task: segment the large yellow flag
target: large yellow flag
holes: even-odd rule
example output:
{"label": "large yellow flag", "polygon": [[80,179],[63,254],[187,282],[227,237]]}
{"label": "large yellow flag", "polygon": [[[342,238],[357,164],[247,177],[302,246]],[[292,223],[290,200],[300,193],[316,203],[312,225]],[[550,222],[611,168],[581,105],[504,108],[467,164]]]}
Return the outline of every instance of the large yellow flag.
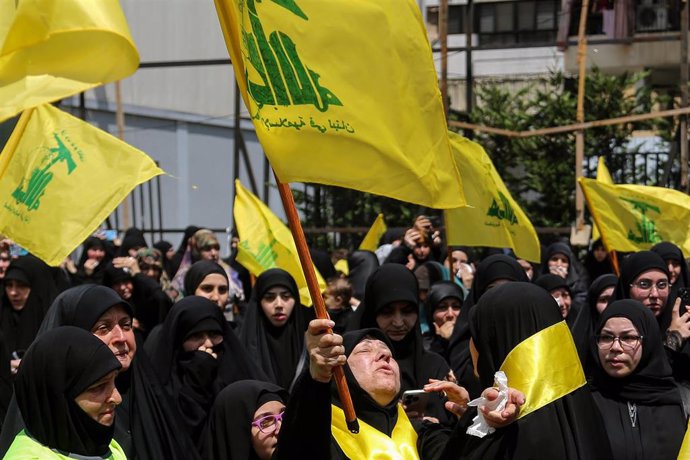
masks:
{"label": "large yellow flag", "polygon": [[146,154],[101,130],[50,105],[44,105],[24,112],[0,156],[0,231],[50,265],[57,265],[99,226],[135,186],[163,172]]}
{"label": "large yellow flag", "polygon": [[360,250],[367,250],[373,252],[378,248],[379,242],[382,236],[386,232],[387,228],[385,223],[383,214],[379,214],[362,241],[359,247]]}
{"label": "large yellow flag", "polygon": [[121,79],[130,75],[138,68],[139,56],[130,34],[125,17],[117,0],[0,0],[0,121],[7,119],[26,109],[67,97],[105,83]]}
{"label": "large yellow flag", "polygon": [[444,211],[448,245],[457,245],[499,247],[511,247],[518,257],[534,262],[540,262],[540,244],[536,233],[529,219],[512,197],[496,170],[490,158],[480,145],[449,131],[452,147],[458,167],[463,171],[465,195],[468,203],[467,207]]}
{"label": "large yellow flag", "polygon": [[[609,171],[605,164],[604,157],[600,156],[598,160],[597,173],[596,180],[609,184],[613,184],[614,183]],[[591,240],[594,241],[600,239],[601,235],[599,230],[596,224],[593,225]]]}
{"label": "large yellow flag", "polygon": [[281,182],[311,182],[345,187],[436,208],[451,208],[465,205],[460,176],[451,155],[442,103],[430,47],[418,6],[414,0],[388,0],[366,1],[338,0],[214,0],[238,83],[261,143]]}
{"label": "large yellow flag", "polygon": [[685,253],[690,253],[690,196],[676,190],[660,187],[633,185],[621,185],[607,184],[594,179],[580,178],[579,182],[584,192],[589,209],[600,231],[605,246],[610,250],[625,252],[633,252],[648,249],[655,244],[662,241],[669,241],[679,246]]}
{"label": "large yellow flag", "polygon": [[[276,267],[286,270],[293,276],[299,288],[301,302],[305,305],[313,305],[302,269],[293,237],[286,225],[257,197],[243,187],[239,180],[235,180],[236,194],[234,204],[234,218],[240,241],[238,248],[237,260],[255,276],[259,276],[263,271]],[[316,268],[314,267],[321,292],[326,289],[326,284]]]}

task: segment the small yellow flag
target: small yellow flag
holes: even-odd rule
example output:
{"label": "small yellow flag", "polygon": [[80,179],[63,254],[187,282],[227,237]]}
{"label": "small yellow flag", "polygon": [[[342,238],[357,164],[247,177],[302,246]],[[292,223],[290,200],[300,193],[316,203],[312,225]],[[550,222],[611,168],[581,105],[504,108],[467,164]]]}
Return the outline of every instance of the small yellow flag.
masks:
{"label": "small yellow flag", "polygon": [[241,94],[252,118],[260,142],[281,181],[317,183],[345,187],[440,209],[465,206],[460,176],[451,156],[443,107],[430,47],[417,3],[413,0],[352,1],[348,0],[214,0]]}
{"label": "small yellow flag", "polygon": [[591,213],[600,231],[605,246],[610,250],[625,252],[635,252],[649,249],[655,244],[662,241],[668,241],[677,245],[686,253],[690,253],[690,196],[673,189],[649,186],[607,184],[597,180],[580,178],[579,182]]}
{"label": "small yellow flag", "polygon": [[[293,238],[287,226],[257,197],[243,187],[239,180],[235,181],[236,194],[234,204],[234,218],[240,241],[238,248],[237,260],[255,276],[259,276],[263,271],[276,267],[284,269],[292,275],[299,287],[301,303],[308,306],[312,305],[312,301]],[[326,283],[314,266],[321,293],[326,289]]]}
{"label": "small yellow flag", "polygon": [[[600,156],[598,160],[597,173],[596,179],[604,183],[610,184],[614,183],[609,171],[605,164],[604,157]],[[600,232],[596,224],[593,225],[591,240],[596,242],[601,236]]]}
{"label": "small yellow flag", "polygon": [[690,460],[690,422],[689,420],[686,428],[686,432],[683,441],[678,455],[677,460]]}
{"label": "small yellow flag", "polygon": [[124,78],[135,72],[139,63],[139,56],[130,34],[125,17],[117,0],[0,0],[0,123],[28,108],[51,102],[82,92],[99,85]]}
{"label": "small yellow flag", "polygon": [[50,105],[43,105],[23,113],[0,157],[0,231],[50,265],[56,266],[92,233],[131,191],[137,185],[163,172],[145,153],[97,128]]}
{"label": "small yellow flag", "polygon": [[534,262],[540,262],[540,244],[536,233],[529,219],[512,197],[496,170],[490,158],[480,145],[454,133],[449,131],[452,147],[458,167],[463,173],[464,180],[463,185],[468,203],[467,207],[444,211],[448,245],[482,246],[503,248],[510,246],[518,257]]}
{"label": "small yellow flag", "polygon": [[359,247],[360,250],[367,250],[373,252],[377,249],[380,239],[387,229],[384,219],[384,215],[379,213],[374,222],[365,236]]}

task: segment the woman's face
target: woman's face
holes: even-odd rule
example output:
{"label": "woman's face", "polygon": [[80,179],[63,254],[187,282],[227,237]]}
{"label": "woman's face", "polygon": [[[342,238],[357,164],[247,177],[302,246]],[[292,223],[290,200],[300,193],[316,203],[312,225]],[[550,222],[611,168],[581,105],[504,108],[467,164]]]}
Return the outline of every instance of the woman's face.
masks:
{"label": "woman's face", "polygon": [[639,364],[642,352],[642,342],[639,332],[633,324],[628,318],[618,317],[614,317],[609,319],[604,325],[597,338],[598,352],[601,365],[605,372],[610,376],[616,378],[621,378],[632,374]]}
{"label": "woman's face", "polygon": [[198,248],[201,260],[208,260],[218,262],[220,255],[220,246],[217,240],[209,239],[207,243],[202,246]]}
{"label": "woman's face", "polygon": [[675,284],[681,273],[681,264],[678,260],[671,259],[666,260],[668,270],[670,274],[670,280],[671,286]]}
{"label": "woman's face", "polygon": [[195,290],[194,294],[208,299],[217,304],[221,310],[224,310],[229,300],[229,288],[227,279],[223,275],[216,273],[211,273],[205,277]]}
{"label": "woman's face", "polygon": [[125,309],[122,305],[116,305],[107,310],[96,322],[92,328],[91,332],[108,346],[122,365],[122,370],[127,371],[136,352],[136,343],[132,326],[132,319]]}
{"label": "woman's face", "polygon": [[115,381],[118,371],[113,371],[108,374],[93,384],[75,398],[75,402],[88,416],[102,425],[109,426],[113,425],[115,414],[115,408],[122,402],[122,398],[115,385]]}
{"label": "woman's face", "polygon": [[6,271],[9,266],[11,261],[9,251],[4,250],[0,250],[0,281],[4,278]]}
{"label": "woman's face", "polygon": [[565,318],[567,317],[570,311],[571,307],[571,298],[570,291],[565,288],[558,288],[550,292],[553,297],[557,301],[560,311],[562,317]]}
{"label": "woman's face", "polygon": [[607,307],[615,289],[615,286],[611,286],[602,290],[597,297],[596,308],[599,314],[602,314],[606,307]]}
{"label": "woman's face", "polygon": [[667,275],[659,269],[653,269],[643,272],[634,279],[629,288],[629,294],[631,299],[639,301],[652,311],[656,318],[660,315],[669,295],[669,281]]}
{"label": "woman's face", "polygon": [[18,280],[9,280],[5,282],[5,291],[13,309],[16,311],[21,311],[25,306],[31,291],[30,285]]}
{"label": "woman's face", "polygon": [[269,321],[274,327],[283,327],[289,319],[293,311],[295,304],[295,299],[287,287],[278,285],[272,287],[266,291],[260,301],[262,310]]}
{"label": "woman's face", "polygon": [[376,321],[379,328],[393,341],[401,341],[414,327],[418,318],[418,311],[416,305],[405,301],[398,301],[390,303],[379,310],[376,317]]}
{"label": "woman's face", "polygon": [[211,349],[215,346],[220,345],[224,339],[222,333],[215,331],[200,331],[187,337],[183,343],[183,349],[188,352],[198,350],[204,351],[207,349]]}
{"label": "woman's face", "polygon": [[87,259],[92,259],[97,261],[98,262],[102,261],[105,255],[105,252],[103,248],[99,247],[92,247],[88,249],[87,250]]}
{"label": "woman's face", "polygon": [[554,253],[549,259],[547,263],[550,273],[566,278],[568,273],[569,263],[569,259],[566,255],[559,253]]}
{"label": "woman's face", "polygon": [[439,327],[448,322],[455,322],[461,310],[461,304],[460,300],[454,297],[447,297],[440,301],[434,310],[433,315],[434,323]]}
{"label": "woman's face", "polygon": [[[254,414],[253,421],[251,428],[252,444],[254,450],[260,460],[270,460],[277,444],[278,436],[282,423],[282,414],[285,409],[285,405],[279,401],[269,401],[258,408]],[[281,419],[276,419],[275,416],[279,416]]]}

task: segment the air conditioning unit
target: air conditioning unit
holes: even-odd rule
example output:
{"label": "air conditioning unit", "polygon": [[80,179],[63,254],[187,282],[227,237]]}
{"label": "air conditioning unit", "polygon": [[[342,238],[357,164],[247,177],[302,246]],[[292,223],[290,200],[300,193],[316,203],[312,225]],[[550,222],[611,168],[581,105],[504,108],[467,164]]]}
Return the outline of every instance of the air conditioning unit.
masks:
{"label": "air conditioning unit", "polygon": [[665,1],[655,0],[644,0],[642,4],[637,7],[636,16],[636,32],[655,31],[663,31],[668,30],[669,25],[668,16],[668,7]]}

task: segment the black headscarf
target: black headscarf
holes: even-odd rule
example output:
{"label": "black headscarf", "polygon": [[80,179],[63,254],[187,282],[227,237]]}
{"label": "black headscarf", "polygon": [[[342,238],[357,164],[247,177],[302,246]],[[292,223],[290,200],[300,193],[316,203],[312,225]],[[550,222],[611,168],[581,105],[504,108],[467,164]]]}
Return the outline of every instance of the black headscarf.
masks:
{"label": "black headscarf", "polygon": [[[278,268],[274,268],[265,271],[257,278],[251,299],[248,304],[244,321],[240,334],[240,340],[252,357],[259,365],[270,381],[284,388],[289,388],[294,378],[297,367],[300,361],[304,344],[304,336],[309,320],[314,318],[313,309],[304,307],[300,302],[299,292],[295,280],[287,271]],[[295,301],[293,311],[285,325],[278,328],[272,325],[265,315],[261,306],[261,299],[268,290],[276,286],[282,286],[288,289]]]}
{"label": "black headscarf", "polygon": [[75,398],[100,379],[111,372],[120,369],[121,365],[107,346],[90,333],[75,327],[64,326],[45,333],[30,347],[22,361],[15,383],[17,403],[24,418],[29,435],[45,446],[64,452],[88,456],[106,456],[109,451],[109,444],[113,436],[114,425],[109,427],[96,422],[77,405]]}
{"label": "black headscarf", "polygon": [[254,380],[242,380],[229,385],[219,393],[211,411],[204,434],[202,452],[203,457],[210,460],[259,460],[252,447],[251,426],[256,410],[264,404],[271,401],[278,401],[287,405],[288,397],[288,392],[275,384]]}
{"label": "black headscarf", "polygon": [[31,255],[26,255],[13,260],[7,270],[4,280],[17,279],[29,285],[31,289],[24,307],[19,311],[14,311],[4,288],[0,302],[0,330],[3,335],[10,353],[14,351],[25,351],[35,338],[44,317],[53,300],[58,293],[49,267],[41,260]]}
{"label": "black headscarf", "polygon": [[[675,283],[670,286],[669,297],[666,305],[673,305],[678,295],[678,289],[685,287],[690,287],[690,275],[685,257],[681,249],[673,243],[667,242],[661,242],[652,247],[651,251],[660,255],[664,261],[673,260],[678,262],[681,268],[681,272]],[[670,280],[670,272],[669,274],[669,282]]]}
{"label": "black headscarf", "polygon": [[373,252],[364,250],[357,250],[349,254],[348,259],[349,273],[348,277],[352,285],[353,291],[353,297],[360,300],[363,299],[367,279],[379,266],[379,262],[377,257]]}
{"label": "black headscarf", "polygon": [[[368,280],[363,301],[353,316],[352,329],[378,328],[377,317],[382,309],[393,302],[405,302],[413,305],[418,312],[417,279],[411,271],[401,264],[384,264],[376,270]],[[448,375],[449,366],[441,356],[435,353],[425,350],[418,318],[411,330],[401,341],[390,340],[393,356],[400,367],[401,391],[420,389],[431,379],[443,379]],[[432,395],[428,409],[428,415],[442,419],[446,417],[441,399]]]}
{"label": "black headscarf", "polygon": [[[117,409],[117,415],[115,423],[115,438],[123,448],[128,456],[140,459],[154,459],[163,458],[184,460],[197,458],[195,449],[191,439],[183,434],[180,421],[181,417],[159,382],[145,353],[140,348],[135,355],[128,371],[121,372],[116,382],[124,401]],[[39,337],[50,330],[67,325],[90,331],[100,316],[115,305],[120,305],[132,316],[132,307],[114,291],[104,286],[89,284],[67,289],[55,299],[39,331]],[[23,423],[11,406],[3,428],[0,446],[3,454],[16,434],[22,429]]]}
{"label": "black headscarf", "polygon": [[591,247],[587,253],[584,265],[588,273],[589,278],[593,280],[605,274],[612,274],[613,270],[608,252],[605,259],[600,262],[595,258],[594,253],[596,249],[604,248],[604,245],[601,239],[598,239],[593,242]]}
{"label": "black headscarf", "polygon": [[[651,251],[641,251],[628,256],[622,261],[621,268],[620,277],[612,298],[618,300],[630,298],[630,288],[631,284],[638,276],[647,271],[652,270],[658,270],[666,274],[670,278],[666,264],[662,257],[656,253]],[[666,331],[670,324],[671,320],[672,309],[667,299],[666,303],[657,319],[661,331]]]}
{"label": "black headscarf", "polygon": [[425,305],[425,309],[427,317],[427,322],[433,332],[433,315],[436,308],[440,303],[443,300],[450,297],[458,299],[462,307],[464,301],[462,289],[455,283],[451,281],[438,281],[431,285]]}
{"label": "black headscarf", "polygon": [[174,276],[175,272],[172,272],[172,260],[168,258],[167,253],[172,247],[171,243],[165,240],[160,240],[153,244],[153,247],[161,252],[162,256],[162,261],[165,272],[170,279]]}
{"label": "black headscarf", "polygon": [[195,295],[195,292],[198,287],[209,274],[218,274],[224,277],[229,284],[227,273],[225,271],[220,265],[213,261],[205,260],[201,260],[194,263],[187,272],[184,279],[184,285],[185,295]]}
{"label": "black headscarf", "polygon": [[131,249],[138,249],[144,247],[149,247],[144,237],[143,231],[135,227],[130,227],[132,228],[127,229],[122,240],[122,243],[119,249],[118,254],[119,256],[123,256],[125,257],[130,256],[129,251]]}
{"label": "black headscarf", "polygon": [[599,277],[593,281],[588,291],[586,306],[579,313],[571,330],[575,341],[585,374],[589,376],[591,373],[592,366],[590,350],[590,346],[592,338],[595,334],[596,327],[599,321],[600,315],[596,307],[597,301],[602,291],[607,288],[616,286],[618,280],[617,276],[610,274],[606,274]]}
{"label": "black headscarf", "polygon": [[[642,458],[676,458],[685,432],[685,419],[679,392],[671,375],[672,371],[665,354],[656,320],[652,312],[639,302],[629,299],[614,301],[604,310],[596,330],[599,334],[609,319],[618,317],[629,319],[643,338],[641,357],[638,365],[629,376],[621,378],[610,377],[602,368],[595,339],[591,340],[591,350],[596,366],[591,386],[598,407],[602,414],[611,443],[612,451],[615,459]],[[628,403],[634,403],[636,407],[636,427],[632,426]]]}
{"label": "black headscarf", "polygon": [[[465,435],[464,444],[460,448],[463,454],[455,458],[509,458],[514,459],[539,458],[609,458],[611,454],[601,420],[596,411],[590,392],[585,386],[552,402],[488,436],[480,438]],[[562,321],[556,301],[547,292],[531,283],[515,282],[498,286],[485,293],[474,309],[471,321],[472,339],[478,351],[478,370],[482,387],[493,386],[494,375],[511,351],[524,340],[542,330]],[[465,430],[474,411],[468,411],[460,422],[456,432]],[[451,441],[450,446],[455,447]]]}
{"label": "black headscarf", "polygon": [[567,243],[557,242],[548,246],[542,255],[542,259],[541,274],[551,273],[548,266],[548,260],[554,255],[559,253],[564,255],[568,258],[569,264],[566,280],[571,292],[573,306],[578,309],[584,304],[587,290],[590,280],[589,276],[584,267],[579,261]]}
{"label": "black headscarf", "polygon": [[469,325],[470,312],[492,283],[498,280],[507,280],[511,282],[528,282],[529,280],[524,270],[515,259],[503,254],[495,254],[486,258],[478,264],[477,269],[470,292],[456,322],[450,341],[448,353],[451,367],[454,372],[459,384],[465,387],[472,397],[477,397],[483,389],[479,384],[474,374],[469,349],[470,332]]}
{"label": "black headscarf", "polygon": [[[397,406],[399,397],[403,390],[401,385],[401,393],[392,399],[388,405],[384,406],[379,405],[367,392],[360,387],[347,363],[344,367],[344,371],[353,402],[358,418],[383,433],[390,437],[397,421]],[[372,338],[384,342],[392,352],[393,344],[383,331],[377,328],[365,328],[343,334],[343,345],[345,349],[345,354],[348,358],[356,346],[365,338]],[[339,396],[333,383],[332,388],[332,396],[335,404],[340,405]]]}

